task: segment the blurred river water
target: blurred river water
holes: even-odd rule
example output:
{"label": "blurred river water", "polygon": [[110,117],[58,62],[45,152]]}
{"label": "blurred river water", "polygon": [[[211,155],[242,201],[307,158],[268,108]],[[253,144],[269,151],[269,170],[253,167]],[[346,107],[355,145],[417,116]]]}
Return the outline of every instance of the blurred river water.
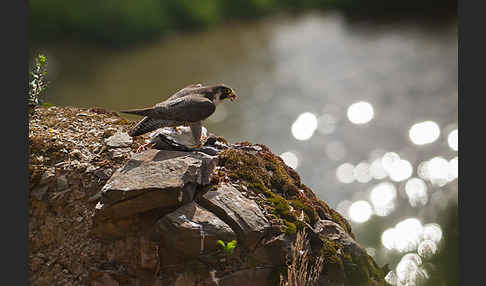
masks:
{"label": "blurred river water", "polygon": [[[46,101],[58,105],[85,107],[102,107],[117,110],[150,106],[165,99],[184,86],[194,83],[212,84],[224,83],[234,88],[239,97],[239,101],[223,103],[205,124],[209,131],[225,137],[231,142],[246,141],[265,144],[297,170],[303,180],[318,196],[351,220],[358,239],[382,265],[391,254],[397,256],[388,279],[396,285],[405,281],[414,286],[420,275],[427,276],[420,264],[440,249],[442,231],[436,214],[451,199],[457,201],[458,153],[458,53],[457,21],[436,25],[414,22],[392,22],[388,23],[350,22],[338,14],[308,13],[297,16],[279,16],[249,23],[232,23],[205,31],[178,33],[159,41],[139,45],[133,48],[117,50],[71,43],[35,48],[47,55],[51,82]],[[382,220],[382,227],[373,239],[366,239],[366,223],[374,218]]]}

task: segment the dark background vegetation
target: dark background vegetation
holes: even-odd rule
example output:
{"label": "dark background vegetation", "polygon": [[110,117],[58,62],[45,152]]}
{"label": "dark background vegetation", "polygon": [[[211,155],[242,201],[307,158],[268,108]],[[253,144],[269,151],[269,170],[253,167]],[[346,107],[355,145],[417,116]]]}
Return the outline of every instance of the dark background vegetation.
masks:
{"label": "dark background vegetation", "polygon": [[42,42],[63,39],[90,40],[121,47],[127,44],[150,39],[182,29],[203,29],[210,26],[240,19],[250,19],[282,11],[298,13],[310,9],[333,10],[339,10],[351,19],[360,18],[386,19],[400,17],[434,18],[455,15],[457,14],[457,0],[410,0],[404,1],[370,0],[366,1],[350,0],[236,0],[229,1],[223,0],[141,0],[137,1],[125,0],[86,1],[76,0],[69,1],[57,0],[31,0],[30,5],[30,37],[32,41]]}

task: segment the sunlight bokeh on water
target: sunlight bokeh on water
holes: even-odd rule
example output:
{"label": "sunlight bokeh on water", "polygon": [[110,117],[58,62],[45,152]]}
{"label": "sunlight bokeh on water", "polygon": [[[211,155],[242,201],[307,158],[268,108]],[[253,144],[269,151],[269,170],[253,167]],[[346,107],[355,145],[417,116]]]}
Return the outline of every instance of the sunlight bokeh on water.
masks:
{"label": "sunlight bokeh on water", "polygon": [[371,206],[367,201],[361,200],[362,201],[357,201],[351,204],[348,211],[349,216],[351,220],[357,223],[361,223],[367,221],[371,216],[373,212]]}
{"label": "sunlight bokeh on water", "polygon": [[353,168],[353,175],[356,181],[362,183],[366,183],[370,181],[371,181],[372,177],[370,173],[370,167],[369,163],[365,162],[361,162]]}
{"label": "sunlight bokeh on water", "polygon": [[336,170],[336,176],[339,181],[346,184],[351,183],[355,180],[354,174],[354,170],[355,168],[352,164],[348,163],[342,163]]}
{"label": "sunlight bokeh on water", "polygon": [[430,121],[425,121],[420,123],[414,124],[410,129],[409,133],[410,139],[414,144],[418,145],[422,145],[431,143],[438,139],[440,135],[440,128],[436,122]]}
{"label": "sunlight bokeh on water", "polygon": [[452,181],[456,179],[458,175],[458,160],[456,156],[449,161],[444,158],[440,156],[437,156],[425,161],[420,164],[418,172],[419,176],[426,180],[430,181],[433,185],[441,187]]}
{"label": "sunlight bokeh on water", "polygon": [[412,207],[423,206],[427,204],[428,200],[428,196],[427,187],[426,183],[422,180],[418,178],[412,178],[408,180],[407,181],[405,185],[405,191],[408,197],[409,202]]}
{"label": "sunlight bokeh on water", "polygon": [[448,138],[448,144],[451,149],[455,151],[458,151],[458,129],[455,129],[449,133]]}
{"label": "sunlight bokeh on water", "polygon": [[397,192],[396,188],[392,183],[388,182],[381,182],[373,187],[370,193],[370,201],[372,202],[376,215],[381,216],[385,216],[389,214],[394,210],[395,206],[395,200],[397,196]]}
{"label": "sunlight bokeh on water", "polygon": [[350,121],[355,124],[364,124],[369,122],[374,116],[374,110],[371,104],[367,102],[362,101],[351,104],[348,108],[347,111],[347,116]]}
{"label": "sunlight bokeh on water", "polygon": [[294,123],[292,124],[291,129],[293,136],[298,140],[307,140],[311,138],[315,131],[317,127],[317,119],[315,115],[309,112],[306,112],[299,115]]}

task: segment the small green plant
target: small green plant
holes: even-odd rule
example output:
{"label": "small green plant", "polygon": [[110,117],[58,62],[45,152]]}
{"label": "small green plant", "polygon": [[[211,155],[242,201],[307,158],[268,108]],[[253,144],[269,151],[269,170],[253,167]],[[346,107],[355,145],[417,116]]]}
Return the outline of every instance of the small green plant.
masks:
{"label": "small green plant", "polygon": [[31,70],[29,76],[29,95],[28,102],[29,108],[33,109],[37,106],[43,105],[43,101],[42,101],[41,97],[45,92],[48,86],[47,75],[47,59],[45,55],[39,54],[35,59]]}
{"label": "small green plant", "polygon": [[233,240],[229,242],[225,243],[224,241],[220,240],[218,240],[217,243],[222,246],[222,247],[227,254],[233,254],[235,248],[237,244],[237,241],[235,240]]}

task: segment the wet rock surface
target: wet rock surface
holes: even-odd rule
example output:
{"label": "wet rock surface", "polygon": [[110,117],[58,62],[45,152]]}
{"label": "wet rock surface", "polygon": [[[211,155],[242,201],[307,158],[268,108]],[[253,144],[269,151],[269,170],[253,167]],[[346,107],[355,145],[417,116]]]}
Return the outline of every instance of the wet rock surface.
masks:
{"label": "wet rock surface", "polygon": [[[301,182],[299,175],[265,146],[246,142],[230,144],[222,138],[210,134],[202,147],[189,149],[175,141],[162,139],[166,143],[136,154],[135,150],[151,135],[134,138],[131,144],[124,134],[136,123],[124,120],[114,113],[100,109],[52,108],[37,108],[30,120],[29,140],[30,200],[29,216],[30,285],[278,285],[279,277],[288,262],[288,253],[298,231],[305,231],[311,234],[310,243],[313,256],[324,256],[326,263],[319,277],[319,285],[385,285],[383,271],[354,239],[349,223]],[[223,249],[232,241],[236,243],[234,248]]]}

